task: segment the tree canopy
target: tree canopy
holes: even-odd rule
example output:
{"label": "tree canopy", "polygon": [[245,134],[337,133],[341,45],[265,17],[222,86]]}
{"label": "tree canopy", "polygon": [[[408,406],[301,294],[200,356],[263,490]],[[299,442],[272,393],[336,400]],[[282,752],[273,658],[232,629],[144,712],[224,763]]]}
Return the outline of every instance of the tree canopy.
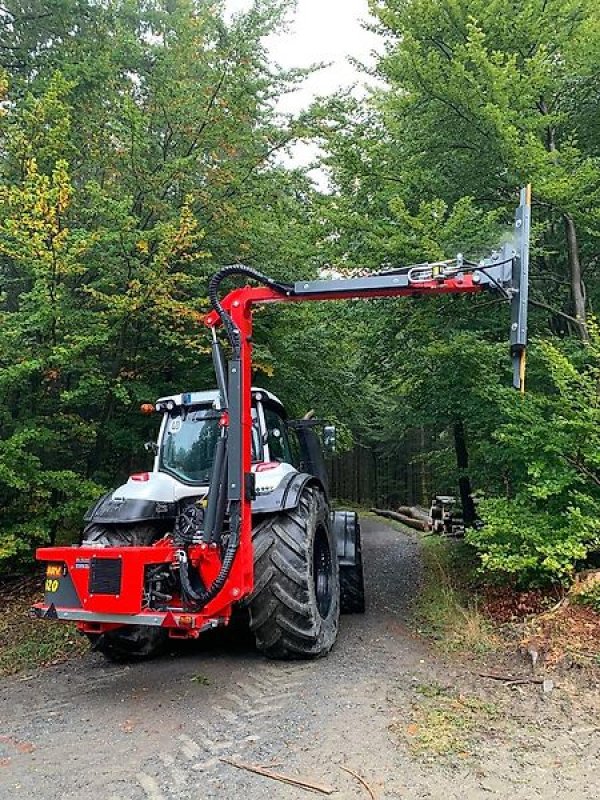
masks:
{"label": "tree canopy", "polygon": [[[144,462],[143,441],[152,435],[152,423],[135,413],[140,403],[168,393],[212,385],[208,343],[201,329],[208,277],[220,266],[240,260],[279,278],[310,277],[331,269],[340,274],[454,256],[459,251],[478,257],[507,237],[519,186],[530,181],[534,188],[531,308],[533,337],[527,395],[521,399],[509,390],[508,311],[503,300],[489,297],[313,304],[259,312],[256,327],[256,379],[279,393],[295,415],[311,408],[342,426],[342,444],[355,441],[395,458],[405,430],[425,430],[430,447],[419,456],[435,464],[436,489],[450,491],[457,480],[453,431],[464,430],[485,527],[468,535],[487,573],[524,580],[566,580],[600,540],[599,333],[593,314],[599,302],[599,131],[600,9],[590,0],[372,0],[369,4],[386,49],[373,68],[379,86],[361,100],[344,95],[322,98],[295,118],[277,113],[277,99],[300,84],[307,71],[282,69],[270,60],[264,38],[279,29],[294,3],[283,0],[256,0],[248,12],[227,20],[222,3],[191,0],[110,0],[7,0],[0,8],[0,388],[0,566],[29,559],[33,545],[75,536],[85,507]],[[303,170],[284,165],[278,155],[300,138],[319,143],[332,190],[319,193]]]}

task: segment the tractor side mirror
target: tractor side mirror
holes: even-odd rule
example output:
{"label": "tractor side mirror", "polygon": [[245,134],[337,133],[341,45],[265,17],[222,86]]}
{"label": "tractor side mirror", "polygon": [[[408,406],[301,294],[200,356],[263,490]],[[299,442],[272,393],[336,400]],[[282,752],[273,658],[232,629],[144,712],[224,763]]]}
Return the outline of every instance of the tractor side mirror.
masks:
{"label": "tractor side mirror", "polygon": [[155,456],[158,452],[158,444],[154,441],[148,441],[144,443],[144,448],[146,452],[153,453]]}
{"label": "tractor side mirror", "polygon": [[328,452],[331,453],[335,452],[336,446],[336,441],[337,433],[336,426],[332,425],[325,425],[323,428],[323,437],[322,437],[324,449]]}

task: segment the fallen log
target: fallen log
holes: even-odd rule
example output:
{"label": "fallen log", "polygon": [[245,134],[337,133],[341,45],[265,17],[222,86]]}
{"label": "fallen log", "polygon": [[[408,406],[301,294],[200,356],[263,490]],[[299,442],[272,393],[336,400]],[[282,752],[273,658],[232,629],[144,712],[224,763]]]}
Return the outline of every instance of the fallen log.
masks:
{"label": "fallen log", "polygon": [[374,508],[370,508],[371,512],[383,517],[394,520],[414,529],[424,532],[428,532],[430,529],[426,520],[422,519],[416,519],[397,512]]}
{"label": "fallen log", "polygon": [[428,520],[428,515],[427,511],[416,506],[397,506],[396,512],[408,517],[415,519],[418,519],[426,521]]}

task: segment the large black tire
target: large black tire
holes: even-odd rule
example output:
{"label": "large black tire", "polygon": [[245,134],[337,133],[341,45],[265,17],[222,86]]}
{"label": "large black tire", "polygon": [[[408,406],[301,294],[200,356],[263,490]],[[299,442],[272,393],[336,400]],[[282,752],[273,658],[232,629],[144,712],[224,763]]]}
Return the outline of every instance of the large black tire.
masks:
{"label": "large black tire", "polygon": [[334,644],[338,631],[340,608],[339,570],[335,543],[329,520],[328,508],[322,490],[311,486],[304,488],[297,508],[263,518],[253,530],[255,588],[249,603],[250,623],[258,648],[270,659],[314,658],[326,655]]}
{"label": "large black tire", "polygon": [[[110,661],[117,662],[137,661],[151,658],[163,652],[168,644],[168,634],[163,628],[135,625],[125,625],[101,634],[88,634],[93,649],[99,651]],[[103,525],[91,522],[83,531],[82,544],[102,544],[110,546],[148,546],[157,538],[157,530],[150,524],[140,523],[132,525]]]}
{"label": "large black tire", "polygon": [[157,537],[157,530],[151,523],[143,523],[112,525],[91,522],[84,528],[82,536],[82,544],[103,544],[109,546],[149,546]]}
{"label": "large black tire", "polygon": [[355,563],[352,565],[340,565],[341,612],[342,614],[361,613],[365,613],[365,593],[363,569],[361,534],[360,525],[356,517],[355,528]]}
{"label": "large black tire", "polygon": [[364,613],[366,609],[364,583],[361,562],[360,566],[346,567],[340,567],[341,607],[342,614],[353,614]]}

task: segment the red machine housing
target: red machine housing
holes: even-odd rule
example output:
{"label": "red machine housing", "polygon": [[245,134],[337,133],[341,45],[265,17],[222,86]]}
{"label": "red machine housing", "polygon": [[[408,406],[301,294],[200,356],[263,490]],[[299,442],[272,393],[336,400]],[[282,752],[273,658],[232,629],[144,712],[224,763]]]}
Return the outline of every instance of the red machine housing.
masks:
{"label": "red machine housing", "polygon": [[[208,628],[225,624],[229,621],[232,604],[251,589],[238,564],[232,567],[229,585],[200,612],[191,613],[184,608],[178,597],[174,597],[167,608],[159,610],[147,607],[144,602],[145,569],[163,564],[173,564],[176,559],[176,551],[172,543],[166,538],[150,547],[96,547],[90,546],[41,548],[36,552],[37,559],[46,562],[45,599],[32,608],[35,615],[45,618],[76,622],[78,628],[84,633],[101,633],[123,624],[159,626],[170,630],[170,635],[177,638],[194,638]],[[220,570],[220,559],[216,549],[202,544],[189,548],[190,564],[197,570],[206,584],[210,585]]]}

